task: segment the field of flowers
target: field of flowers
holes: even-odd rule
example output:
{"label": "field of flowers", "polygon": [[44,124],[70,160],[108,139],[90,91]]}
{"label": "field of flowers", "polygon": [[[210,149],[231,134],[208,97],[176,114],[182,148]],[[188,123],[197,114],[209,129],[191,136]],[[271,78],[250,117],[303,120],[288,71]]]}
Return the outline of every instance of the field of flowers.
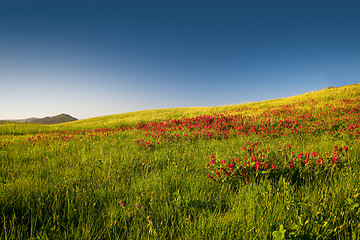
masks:
{"label": "field of flowers", "polygon": [[115,115],[55,125],[13,124],[0,124],[0,239],[352,239],[360,239],[360,84],[331,88],[289,98],[230,106],[202,108],[163,109]]}

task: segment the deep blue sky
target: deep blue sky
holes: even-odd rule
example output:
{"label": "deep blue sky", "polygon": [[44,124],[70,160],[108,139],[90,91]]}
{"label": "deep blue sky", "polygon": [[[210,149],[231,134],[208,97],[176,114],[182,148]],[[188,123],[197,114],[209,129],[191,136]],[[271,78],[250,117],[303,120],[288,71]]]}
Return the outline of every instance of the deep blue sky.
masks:
{"label": "deep blue sky", "polygon": [[174,107],[201,106],[215,106],[257,101],[286,97],[322,89],[331,86],[340,86],[360,82],[360,4],[348,1],[324,1],[288,0],[284,1],[254,0],[242,1],[150,0],[107,1],[83,0],[22,0],[0,0],[0,119],[9,119],[51,116],[66,112],[78,118],[86,118],[139,110]]}

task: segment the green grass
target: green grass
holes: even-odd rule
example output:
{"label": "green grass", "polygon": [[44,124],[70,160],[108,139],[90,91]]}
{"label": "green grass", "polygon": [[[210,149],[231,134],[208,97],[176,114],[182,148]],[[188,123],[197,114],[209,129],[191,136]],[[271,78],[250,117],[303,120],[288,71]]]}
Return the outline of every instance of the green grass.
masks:
{"label": "green grass", "polygon": [[[270,239],[281,238],[281,225],[286,239],[360,239],[360,189],[358,185],[360,178],[360,147],[356,124],[360,126],[360,84],[331,88],[292,97],[253,103],[208,108],[202,107],[151,110],[106,116],[53,125],[20,124],[0,123],[0,239]],[[256,171],[253,166],[247,170],[248,184],[243,176],[234,174],[227,178],[222,171],[220,179],[205,167],[213,153],[219,167],[227,167],[232,158],[247,161],[244,156],[252,152],[242,150],[243,146],[249,148],[256,142],[258,147],[254,154],[259,160],[262,154],[258,151],[268,149],[262,165],[266,162],[275,164],[277,169]],[[170,118],[184,120],[205,115],[212,119],[214,113],[225,115],[198,127],[171,122]],[[294,169],[290,168],[289,161],[301,154],[317,152],[320,156],[311,158],[311,167],[303,163],[304,157],[294,163]],[[347,146],[348,150],[340,153],[338,163],[333,167],[330,160],[335,147]],[[321,155],[329,166],[320,167],[314,163]],[[168,124],[166,128],[153,128],[160,124]],[[235,128],[242,122],[244,131]],[[212,175],[217,182],[208,179],[208,174]],[[291,146],[291,151],[285,150],[287,145]],[[221,165],[220,160],[226,160],[226,164]],[[241,173],[240,162],[236,168]],[[139,126],[151,126],[144,130]],[[210,131],[214,135],[206,138]],[[285,120],[292,122],[284,125]],[[135,143],[143,138],[143,142]],[[286,153],[289,157],[284,161]]]}

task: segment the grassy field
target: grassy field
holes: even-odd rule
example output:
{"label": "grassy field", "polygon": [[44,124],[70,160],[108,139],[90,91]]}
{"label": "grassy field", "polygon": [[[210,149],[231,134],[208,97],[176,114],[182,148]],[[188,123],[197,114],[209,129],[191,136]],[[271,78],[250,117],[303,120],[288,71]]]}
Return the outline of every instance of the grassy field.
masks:
{"label": "grassy field", "polygon": [[18,124],[0,124],[0,239],[352,239],[360,239],[360,84],[338,87],[287,98],[260,102],[218,107],[180,108],[152,110],[107,116],[54,125]]}

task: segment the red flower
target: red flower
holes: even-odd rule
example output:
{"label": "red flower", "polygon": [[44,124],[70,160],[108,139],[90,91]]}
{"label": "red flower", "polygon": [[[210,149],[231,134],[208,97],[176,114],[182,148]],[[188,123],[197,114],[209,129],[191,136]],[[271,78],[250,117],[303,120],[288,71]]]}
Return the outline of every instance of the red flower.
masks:
{"label": "red flower", "polygon": [[305,159],[304,162],[308,167],[310,164],[309,160],[307,159]]}
{"label": "red flower", "polygon": [[268,168],[270,164],[269,162],[266,162],[264,166],[265,169],[269,169]]}
{"label": "red flower", "polygon": [[260,161],[256,161],[255,163],[255,167],[257,171],[261,168],[261,162]]}
{"label": "red flower", "polygon": [[232,163],[228,165],[229,170],[232,174],[234,167],[235,169],[235,165]]}
{"label": "red flower", "polygon": [[332,165],[335,165],[337,162],[338,158],[334,156],[332,159]]}
{"label": "red flower", "polygon": [[212,153],[210,157],[211,159],[210,165],[211,164],[216,164],[215,158],[213,154]]}

